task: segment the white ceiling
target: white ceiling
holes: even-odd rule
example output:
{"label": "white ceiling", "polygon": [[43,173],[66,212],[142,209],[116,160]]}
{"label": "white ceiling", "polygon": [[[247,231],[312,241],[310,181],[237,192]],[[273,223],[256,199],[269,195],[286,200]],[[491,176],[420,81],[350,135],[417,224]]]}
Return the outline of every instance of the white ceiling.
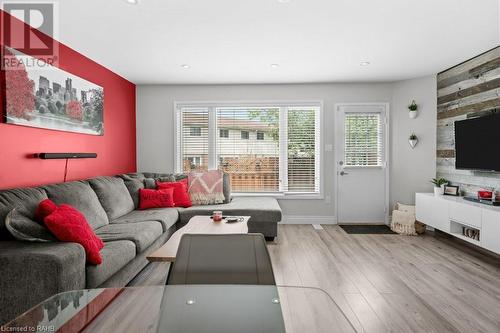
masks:
{"label": "white ceiling", "polygon": [[[203,84],[214,83],[280,83],[378,81],[392,81],[436,73],[500,44],[499,0],[292,0],[288,3],[281,3],[277,0],[141,0],[139,5],[129,5],[123,0],[60,0],[60,25],[59,40],[135,83]],[[361,61],[370,61],[370,66],[360,66]],[[181,68],[182,64],[190,64],[190,69]],[[270,67],[273,63],[280,65],[276,68]]]}

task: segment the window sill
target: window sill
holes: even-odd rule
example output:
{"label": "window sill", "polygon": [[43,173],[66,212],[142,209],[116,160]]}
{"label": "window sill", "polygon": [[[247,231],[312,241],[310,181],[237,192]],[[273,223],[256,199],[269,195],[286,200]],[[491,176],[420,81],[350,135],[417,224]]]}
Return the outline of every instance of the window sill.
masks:
{"label": "window sill", "polygon": [[288,194],[282,193],[246,193],[239,192],[230,194],[234,197],[273,197],[280,200],[323,200],[324,198],[323,194],[319,193],[293,193]]}

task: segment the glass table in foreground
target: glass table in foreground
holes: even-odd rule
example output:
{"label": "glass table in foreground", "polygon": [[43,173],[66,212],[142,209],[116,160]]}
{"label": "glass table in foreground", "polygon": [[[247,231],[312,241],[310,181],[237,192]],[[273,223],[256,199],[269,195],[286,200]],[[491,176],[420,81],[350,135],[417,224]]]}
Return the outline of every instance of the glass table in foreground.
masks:
{"label": "glass table in foreground", "polygon": [[236,332],[240,333],[323,332],[357,332],[338,306],[326,292],[317,288],[243,285],[168,285],[162,286],[96,289],[72,291],[58,294],[41,303],[6,325],[1,327],[1,331],[14,332],[142,332],[188,333],[192,332],[223,333]]}

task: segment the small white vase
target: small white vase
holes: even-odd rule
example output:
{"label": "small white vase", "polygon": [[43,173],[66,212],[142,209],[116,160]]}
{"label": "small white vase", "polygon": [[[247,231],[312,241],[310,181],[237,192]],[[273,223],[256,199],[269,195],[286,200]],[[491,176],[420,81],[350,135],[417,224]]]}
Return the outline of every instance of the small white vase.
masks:
{"label": "small white vase", "polygon": [[418,140],[418,139],[411,140],[410,138],[409,142],[409,146],[410,145],[412,149],[415,148],[416,144],[417,146]]}
{"label": "small white vase", "polygon": [[434,195],[436,196],[440,196],[444,194],[444,186],[442,187],[434,187]]}
{"label": "small white vase", "polygon": [[409,112],[409,118],[411,119],[415,119],[417,117],[418,113],[418,111],[416,110],[412,111],[411,109]]}

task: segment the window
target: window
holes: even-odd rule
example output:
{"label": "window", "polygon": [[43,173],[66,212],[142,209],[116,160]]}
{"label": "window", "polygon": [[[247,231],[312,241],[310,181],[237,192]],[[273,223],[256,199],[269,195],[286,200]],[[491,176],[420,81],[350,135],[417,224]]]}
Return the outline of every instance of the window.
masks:
{"label": "window", "polygon": [[314,180],[320,177],[317,173],[317,162],[316,155],[319,151],[316,142],[317,141],[318,127],[315,109],[305,108],[292,108],[288,110],[287,121],[288,140],[287,159],[287,167],[288,173],[287,190],[290,192],[319,192],[319,184]]}
{"label": "window", "polygon": [[200,167],[201,165],[201,157],[199,156],[194,156],[192,157],[188,157],[185,159],[189,162],[191,170],[192,169],[196,169]]}
{"label": "window", "polygon": [[[216,144],[216,152],[219,163],[218,167],[231,175],[231,186],[233,192],[280,192],[280,166],[279,133],[279,108],[234,108],[228,107],[215,109],[217,126],[241,131],[241,137],[235,136],[228,140],[219,140]],[[275,140],[271,140],[265,144],[249,139],[249,131],[255,132],[256,130],[265,131],[275,134]]]}
{"label": "window", "polygon": [[197,136],[197,137],[201,136],[201,128],[199,127],[191,127],[190,130],[190,136]]}
{"label": "window", "polygon": [[381,115],[378,113],[347,113],[345,116],[345,166],[381,166],[383,158],[382,153],[382,141],[383,139],[381,123]]}
{"label": "window", "polygon": [[[192,170],[219,169],[230,174],[233,193],[273,193],[283,195],[320,194],[320,105],[311,105],[241,106],[212,105],[202,106],[177,106],[177,150],[176,163],[179,173]],[[201,128],[200,137],[186,137],[184,128],[197,127]],[[199,156],[200,160],[192,160],[193,156]],[[252,133],[256,133],[255,139]]]}
{"label": "window", "polygon": [[[187,172],[194,170],[208,170],[208,155],[209,151],[208,132],[208,128],[209,114],[208,109],[198,108],[190,108],[184,110],[182,113],[178,123],[178,139],[177,141],[178,163],[182,165],[178,168]],[[193,160],[193,156],[199,157],[198,161]]]}
{"label": "window", "polygon": [[220,129],[219,136],[221,138],[229,138],[229,130],[225,129]]}

